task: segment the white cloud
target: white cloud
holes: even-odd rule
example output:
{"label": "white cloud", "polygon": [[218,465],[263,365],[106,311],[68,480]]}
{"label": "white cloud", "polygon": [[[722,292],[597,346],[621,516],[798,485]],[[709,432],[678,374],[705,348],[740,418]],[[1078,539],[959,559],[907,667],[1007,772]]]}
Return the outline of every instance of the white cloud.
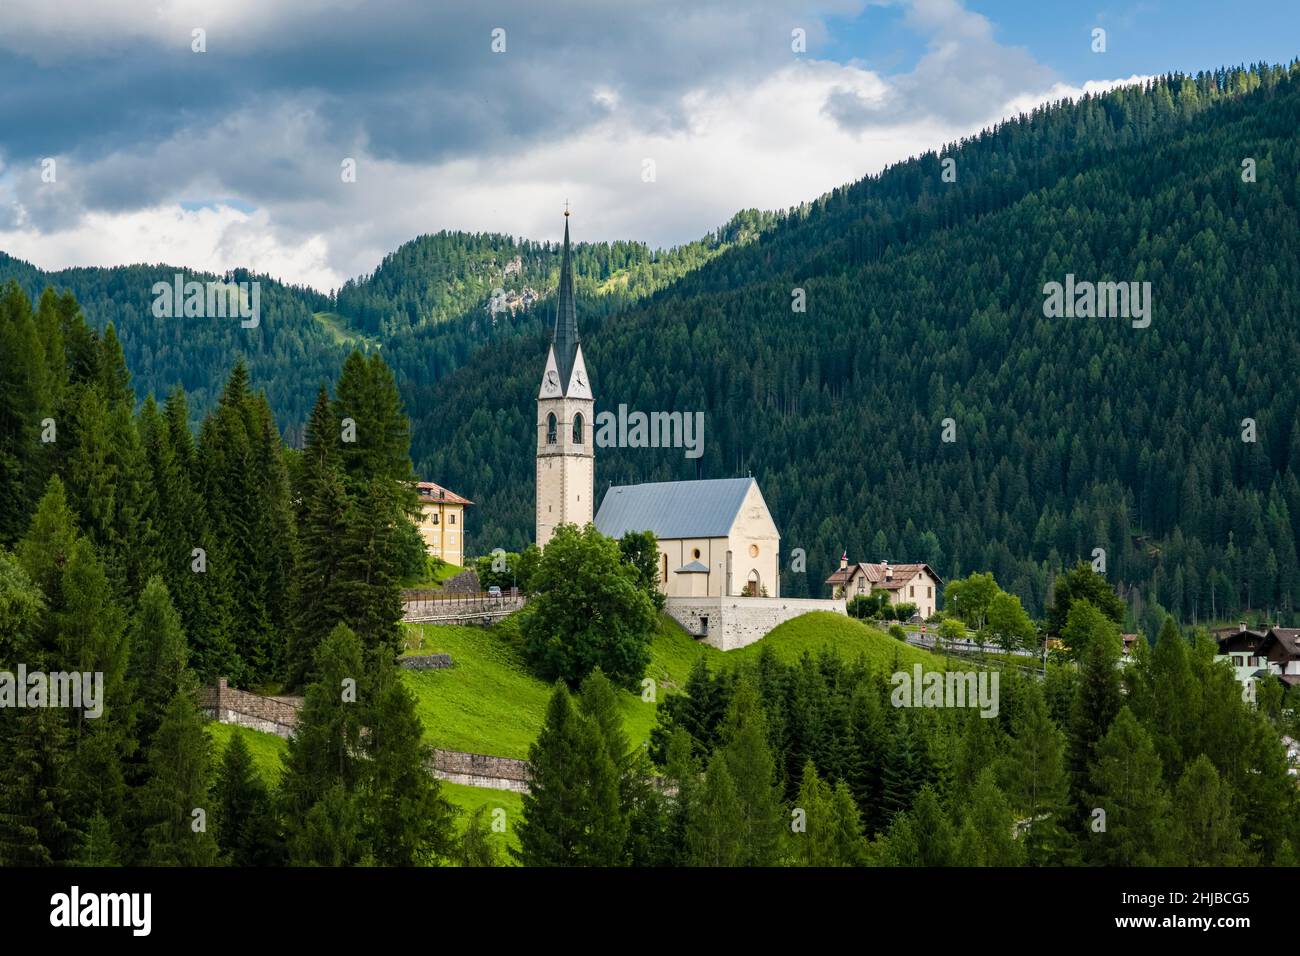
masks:
{"label": "white cloud", "polygon": [[[929,50],[909,74],[886,77],[864,66],[792,57],[754,83],[748,78],[705,79],[670,104],[682,121],[663,124],[626,104],[618,86],[599,81],[580,93],[602,108],[597,118],[577,131],[434,163],[379,158],[361,141],[343,145],[332,139],[327,100],[299,94],[245,104],[209,128],[185,128],[165,139],[61,167],[59,189],[41,189],[35,170],[9,171],[0,180],[0,199],[9,198],[14,213],[0,224],[0,248],[47,269],[154,261],[217,272],[239,265],[326,290],[374,268],[385,254],[416,235],[446,229],[502,232],[535,239],[559,238],[563,200],[573,201],[573,233],[578,240],[639,239],[658,247],[698,238],[744,207],[787,208],[921,152],[937,148],[1037,105],[1142,79],[1095,81],[1078,88],[1056,82],[1024,52],[998,47],[988,21],[952,0],[914,0],[907,21],[930,40]],[[87,196],[122,192],[123,183],[139,184],[112,208],[87,211]],[[256,209],[250,214],[224,204],[187,212],[180,204],[215,200],[233,196]],[[358,158],[357,183],[340,184],[338,163],[344,155]],[[657,181],[641,182],[642,162],[655,160]],[[234,4],[232,16],[256,17],[256,4]],[[192,7],[177,3],[167,16],[184,21]],[[96,5],[97,17],[116,17],[115,4]]]}

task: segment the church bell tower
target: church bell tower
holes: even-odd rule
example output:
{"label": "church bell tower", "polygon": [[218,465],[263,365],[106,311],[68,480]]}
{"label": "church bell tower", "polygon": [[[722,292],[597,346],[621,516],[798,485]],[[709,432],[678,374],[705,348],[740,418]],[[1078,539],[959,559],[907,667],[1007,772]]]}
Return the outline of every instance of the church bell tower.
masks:
{"label": "church bell tower", "polygon": [[536,544],[544,548],[560,523],[573,523],[580,527],[594,520],[594,401],[579,340],[576,317],[568,223],[569,212],[566,207],[563,254],[557,296],[557,314],[537,401],[536,501]]}

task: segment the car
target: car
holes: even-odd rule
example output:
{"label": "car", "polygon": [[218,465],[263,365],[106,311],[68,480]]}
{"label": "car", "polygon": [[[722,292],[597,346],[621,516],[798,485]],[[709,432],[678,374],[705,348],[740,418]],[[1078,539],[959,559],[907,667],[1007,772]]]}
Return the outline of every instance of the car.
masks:
{"label": "car", "polygon": [[488,589],[488,595],[494,597],[502,597],[502,592],[500,586],[490,586]]}

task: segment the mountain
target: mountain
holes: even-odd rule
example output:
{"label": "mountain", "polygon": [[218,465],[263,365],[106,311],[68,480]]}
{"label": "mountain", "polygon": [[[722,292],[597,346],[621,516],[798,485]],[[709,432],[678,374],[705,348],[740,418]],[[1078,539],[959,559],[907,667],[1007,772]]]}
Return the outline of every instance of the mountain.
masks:
{"label": "mountain", "polygon": [[[34,302],[46,287],[73,292],[91,325],[101,332],[111,322],[122,344],[137,396],[164,396],[178,383],[186,389],[196,423],[211,408],[238,357],[246,359],[254,386],[265,390],[286,440],[298,446],[319,383],[330,381],[350,348],[381,349],[409,396],[468,361],[476,351],[517,335],[537,335],[550,325],[545,311],[558,279],[559,246],[491,234],[444,232],[411,240],[389,255],[371,275],[354,279],[331,295],[238,270],[225,277],[160,264],[44,271],[0,251],[0,282],[15,280]],[[578,286],[592,312],[606,314],[627,307],[727,250],[749,242],[776,221],[776,214],[747,209],[699,240],[664,251],[628,241],[576,244],[573,254],[583,273]],[[153,283],[172,283],[177,273],[195,281],[259,281],[262,316],[257,329],[244,329],[237,320],[153,317]]]}
{"label": "mountain", "polygon": [[[1297,64],[1181,75],[1042,108],[779,214],[748,212],[696,243],[657,253],[634,243],[579,243],[575,249],[580,325],[598,408],[705,413],[705,454],[696,461],[670,449],[600,449],[597,492],[613,482],[755,474],[782,530],[785,557],[802,548],[808,570],[784,574],[785,594],[815,594],[844,549],[856,560],[928,561],[947,578],[984,568],[1040,613],[1058,568],[1104,550],[1108,575],[1131,600],[1133,625],[1151,628],[1162,606],[1191,621],[1253,613],[1293,621],[1300,579],[1300,429],[1295,428],[1297,265]],[[44,272],[0,256],[0,279],[14,278],[32,295],[47,283],[75,291],[93,325],[116,324],[139,395],[184,383],[200,416],[239,354],[247,355],[254,387],[266,388],[285,437],[296,443],[314,391],[351,344],[382,348],[411,414],[417,471],[475,500],[468,524],[471,551],[520,547],[533,531],[533,404],[552,317],[549,297],[558,267],[556,246],[492,234],[438,233],[408,242],[375,269],[329,296],[264,280],[262,335],[226,325],[155,319],[147,312],[150,284],[175,272],[165,265]],[[1122,318],[1047,318],[1044,285],[1078,280],[1152,283],[1152,322],[1143,329]]]}
{"label": "mountain", "polygon": [[[1300,298],[1300,183],[1297,177],[1300,69],[1294,64],[1179,75],[1033,111],[943,151],[955,160],[956,182],[944,182],[940,154],[925,154],[824,196],[615,317],[578,305],[583,344],[599,409],[705,412],[707,443],[698,463],[665,449],[598,449],[597,494],[611,482],[755,474],[783,533],[783,555],[805,549],[808,573],[784,573],[783,593],[814,595],[844,549],[856,560],[928,561],[946,577],[986,568],[1039,613],[1056,569],[1104,549],[1108,575],[1129,596],[1137,623],[1154,622],[1160,604],[1191,621],[1235,615],[1248,608],[1291,620],[1300,579],[1295,542],[1300,533],[1300,428],[1295,428],[1296,313]],[[478,502],[470,549],[515,548],[528,539],[533,521],[534,400],[544,354],[544,336],[532,334],[479,351],[467,364],[411,397],[416,468]],[[1043,287],[1069,274],[1091,281],[1151,282],[1154,320],[1144,329],[1124,319],[1047,318]],[[1247,417],[1256,423],[1256,441],[1241,440]],[[956,441],[942,441],[945,419],[952,419]],[[805,294],[806,312],[793,309],[797,288]]]}

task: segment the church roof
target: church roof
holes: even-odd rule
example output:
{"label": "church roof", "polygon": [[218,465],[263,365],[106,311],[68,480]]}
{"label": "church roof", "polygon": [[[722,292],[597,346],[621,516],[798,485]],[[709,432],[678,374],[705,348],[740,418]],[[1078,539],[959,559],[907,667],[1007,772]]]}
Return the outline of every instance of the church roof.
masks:
{"label": "church roof", "polygon": [[752,477],[741,478],[651,483],[611,487],[606,493],[595,519],[596,528],[604,535],[617,538],[629,531],[653,531],[659,539],[725,537],[729,534],[749,490],[756,483]]}
{"label": "church roof", "polygon": [[679,574],[686,573],[709,573],[709,568],[698,560],[694,560],[675,571]]}
{"label": "church roof", "polygon": [[566,212],[563,254],[557,296],[557,309],[552,341],[557,362],[561,390],[567,390],[571,377],[579,342],[573,281],[568,222],[568,213]]}

